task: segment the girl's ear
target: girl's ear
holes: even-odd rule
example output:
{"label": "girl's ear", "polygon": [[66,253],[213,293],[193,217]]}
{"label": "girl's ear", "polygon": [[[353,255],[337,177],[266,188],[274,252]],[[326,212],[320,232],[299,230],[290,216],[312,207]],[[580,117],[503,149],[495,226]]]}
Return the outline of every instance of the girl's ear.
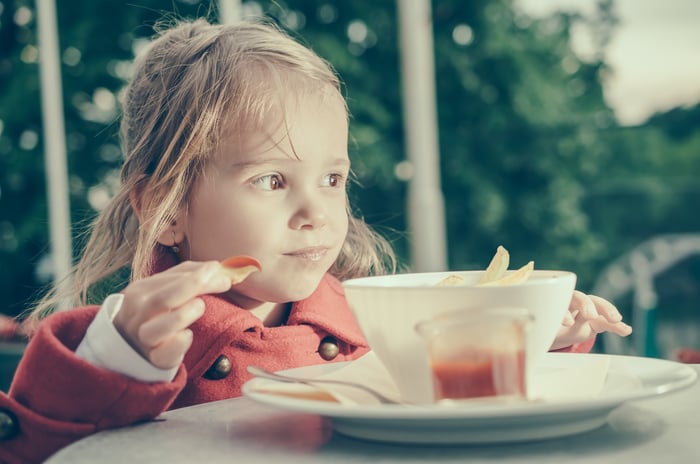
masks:
{"label": "girl's ear", "polygon": [[[170,227],[165,230],[158,238],[158,243],[167,247],[177,247],[184,239],[184,233],[179,226],[178,221],[173,220]],[[143,221],[142,208],[143,183],[139,182],[133,190],[129,194],[129,199],[132,210],[140,223]]]}
{"label": "girl's ear", "polygon": [[180,245],[184,240],[185,236],[184,233],[178,225],[179,223],[173,219],[171,226],[164,231],[158,238],[158,243],[166,247],[173,249],[176,253],[179,251]]}

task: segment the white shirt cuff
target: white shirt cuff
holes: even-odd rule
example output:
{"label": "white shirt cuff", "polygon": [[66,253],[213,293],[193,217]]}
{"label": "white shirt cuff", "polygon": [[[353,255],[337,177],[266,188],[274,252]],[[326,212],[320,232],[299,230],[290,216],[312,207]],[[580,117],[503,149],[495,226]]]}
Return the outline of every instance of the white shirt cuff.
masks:
{"label": "white shirt cuff", "polygon": [[106,298],[96,316],[88,328],[85,336],[76,350],[76,355],[96,366],[116,372],[144,382],[168,382],[173,380],[177,372],[178,366],[171,369],[161,369],[154,366],[144,358],[129,345],[113,325],[113,320],[120,309],[124,298],[122,294],[112,294]]}

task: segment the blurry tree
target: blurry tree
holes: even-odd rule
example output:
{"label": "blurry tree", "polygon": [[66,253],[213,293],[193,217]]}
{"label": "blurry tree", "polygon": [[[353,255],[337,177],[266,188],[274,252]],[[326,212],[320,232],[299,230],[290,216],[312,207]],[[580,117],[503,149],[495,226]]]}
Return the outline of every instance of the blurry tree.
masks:
{"label": "blurry tree", "polygon": [[603,62],[583,63],[571,50],[569,32],[571,24],[580,18],[562,13],[539,21],[513,12],[510,1],[458,2],[440,2],[435,11],[436,46],[438,51],[438,86],[440,94],[440,119],[444,187],[447,200],[449,240],[453,267],[482,267],[499,243],[512,250],[515,265],[534,259],[538,268],[570,268],[584,277],[601,253],[602,241],[589,224],[580,202],[588,180],[596,175],[601,149],[595,132],[613,123],[613,116],[603,99],[599,73],[605,68]]}
{"label": "blurry tree", "polygon": [[[689,175],[697,175],[699,135],[696,109],[680,110],[653,118],[644,126],[620,129],[602,96],[601,77],[608,71],[600,53],[585,62],[571,50],[570,27],[589,19],[560,13],[538,20],[514,11],[511,0],[433,0],[441,158],[451,269],[482,268],[500,243],[511,250],[514,266],[534,258],[537,267],[567,268],[579,273],[579,288],[589,289],[598,269],[634,245],[633,241],[671,229],[700,230],[700,219],[688,214],[679,200],[698,201]],[[244,13],[267,14],[333,64],[342,77],[351,114],[351,155],[358,184],[349,192],[361,214],[396,244],[402,260],[410,266],[407,245],[405,183],[412,169],[404,160],[396,0],[357,0],[349,3],[324,0],[264,0],[243,2]],[[117,138],[118,94],[130,72],[129,62],[140,43],[152,34],[152,25],[165,14],[216,17],[212,3],[189,0],[137,0],[127,3],[112,1],[62,0],[58,5],[72,209],[76,238],[113,192],[121,159]],[[16,315],[50,277],[40,109],[34,2],[27,0],[0,0],[0,259],[4,275],[0,282],[0,311]],[[602,0],[595,25],[601,51],[616,26],[613,2]]]}

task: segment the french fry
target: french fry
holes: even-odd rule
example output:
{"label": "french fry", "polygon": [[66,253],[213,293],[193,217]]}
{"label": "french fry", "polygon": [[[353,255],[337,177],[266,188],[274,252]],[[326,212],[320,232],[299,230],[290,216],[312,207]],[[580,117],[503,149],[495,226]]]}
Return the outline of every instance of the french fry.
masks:
{"label": "french fry", "polygon": [[221,261],[222,271],[231,281],[232,286],[244,281],[251,273],[261,270],[261,265],[257,259],[247,256],[233,256]]}
{"label": "french fry", "polygon": [[500,279],[505,273],[509,265],[509,253],[504,247],[499,245],[495,254],[485,271],[478,283],[478,285],[482,285]]}
{"label": "french fry", "polygon": [[[496,253],[489,264],[476,286],[496,286],[515,285],[526,281],[530,276],[534,269],[534,262],[530,261],[525,265],[512,273],[505,275],[509,265],[509,252],[502,246],[498,246]],[[451,274],[438,282],[435,286],[457,286],[462,285],[466,282],[462,276],[455,274]]]}
{"label": "french fry", "polygon": [[530,261],[525,265],[512,273],[504,276],[499,279],[483,283],[477,284],[483,286],[496,286],[513,285],[521,283],[525,281],[529,278],[532,273],[534,269],[534,262]]}

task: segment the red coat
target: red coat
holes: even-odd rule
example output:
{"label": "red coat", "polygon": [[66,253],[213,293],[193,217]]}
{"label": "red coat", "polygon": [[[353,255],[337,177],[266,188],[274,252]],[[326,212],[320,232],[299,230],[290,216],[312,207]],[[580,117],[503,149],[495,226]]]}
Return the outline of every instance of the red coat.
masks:
{"label": "red coat", "polygon": [[274,370],[355,359],[368,352],[368,346],[346,302],[341,284],[328,274],[310,297],[293,305],[287,325],[279,327],[264,327],[258,318],[216,296],[204,296],[207,311],[192,327],[194,340],[173,382],[144,383],[107,370],[95,367],[73,354],[99,307],[93,306],[55,313],[45,320],[27,348],[15,375],[9,394],[0,393],[0,421],[10,419],[17,427],[15,434],[0,425],[0,463],[22,463],[41,462],[57,450],[83,437],[101,430],[151,420],[167,409],[240,396],[242,384],[251,377],[244,369],[250,363]]}

